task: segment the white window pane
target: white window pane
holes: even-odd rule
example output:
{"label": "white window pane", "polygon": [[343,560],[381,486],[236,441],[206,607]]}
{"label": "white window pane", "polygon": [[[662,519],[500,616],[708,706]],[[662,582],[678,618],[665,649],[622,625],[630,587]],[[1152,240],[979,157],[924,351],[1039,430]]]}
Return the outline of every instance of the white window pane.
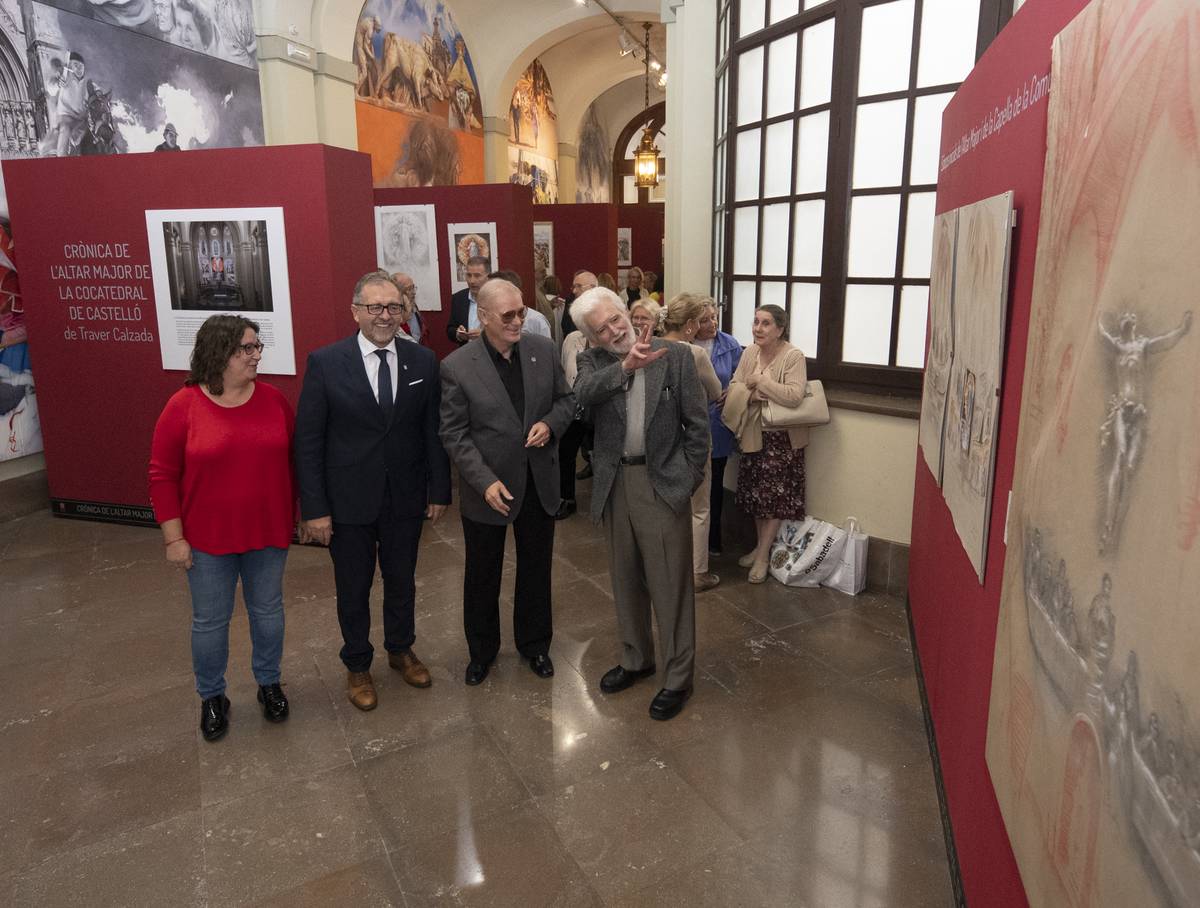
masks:
{"label": "white window pane", "polygon": [[803,30],[801,49],[800,109],[804,109],[816,105],[829,103],[831,95],[831,89],[834,35],[834,19],[830,18]]}
{"label": "white window pane", "polygon": [[797,193],[823,192],[826,188],[826,175],[828,155],[829,129],[829,111],[823,111],[800,118],[798,128],[799,134],[797,144]]}
{"label": "white window pane", "polygon": [[860,285],[850,284],[846,286],[842,360],[847,362],[882,365],[887,365],[889,359],[893,290],[892,286]]}
{"label": "white window pane", "polygon": [[943,113],[947,104],[954,95],[950,93],[919,97],[915,102],[913,133],[913,149],[910,170],[910,182],[914,184],[934,184],[938,180],[940,157],[940,136]]}
{"label": "white window pane", "polygon": [[793,33],[771,43],[768,59],[768,72],[767,117],[771,117],[792,112],[795,108],[796,56],[797,48],[797,35]]}
{"label": "white window pane", "polygon": [[745,346],[750,346],[753,342],[752,325],[755,306],[755,290],[756,286],[754,282],[734,282],[732,286],[732,333],[739,342]]}
{"label": "white window pane", "polygon": [[900,314],[898,332],[897,359],[896,365],[902,367],[923,368],[924,361],[929,288],[925,286],[908,286],[901,289]]}
{"label": "white window pane", "polygon": [[858,88],[858,96],[863,96],[906,89],[909,83],[913,21],[913,0],[896,0],[892,2],[863,9]]}
{"label": "white window pane", "polygon": [[765,23],[765,0],[740,0],[739,7],[739,37],[743,37],[762,29]]}
{"label": "white window pane", "polygon": [[766,205],[763,209],[761,275],[783,275],[787,273],[787,259],[789,240],[789,204]]}
{"label": "white window pane", "polygon": [[980,4],[979,0],[924,0],[918,60],[917,85],[921,87],[962,82],[974,66]]}
{"label": "white window pane", "polygon": [[895,272],[900,196],[896,195],[856,197],[852,200],[849,236],[848,273],[850,277],[892,277]]}
{"label": "white window pane", "polygon": [[824,217],[824,200],[811,200],[796,203],[793,230],[793,256],[791,273],[795,276],[821,276]]}
{"label": "white window pane", "polygon": [[722,74],[718,81],[717,93],[718,101],[717,125],[716,132],[718,138],[723,138],[727,131],[727,78],[728,72]]}
{"label": "white window pane", "polygon": [[763,65],[764,49],[760,46],[741,55],[738,59],[738,73],[737,124],[742,125],[762,119],[762,107]]}
{"label": "white window pane", "polygon": [[760,150],[761,130],[755,129],[738,134],[736,151],[735,202],[759,198]]}
{"label": "white window pane", "polygon": [[805,0],[804,5],[805,10],[811,9],[824,4],[830,0]]}
{"label": "white window pane", "polygon": [[799,11],[799,0],[772,0],[771,4],[770,19],[771,24],[778,22],[797,14]]}
{"label": "white window pane", "polygon": [[912,193],[908,198],[903,266],[903,276],[909,278],[928,278],[930,274],[934,217],[936,193]]}
{"label": "white window pane", "polygon": [[817,354],[817,341],[819,318],[820,284],[811,283],[796,283],[791,286],[790,342],[809,357],[815,358]]}
{"label": "white window pane", "polygon": [[792,138],[793,122],[790,120],[768,126],[766,133],[766,150],[763,197],[771,197],[790,194],[791,188]]}
{"label": "white window pane", "polygon": [[903,100],[858,105],[857,111],[854,149],[853,188],[897,186],[902,182],[904,143],[907,114],[907,102]]}
{"label": "white window pane", "polygon": [[717,158],[715,196],[715,203],[716,207],[720,207],[724,205],[725,199],[725,182],[726,178],[725,163],[726,144],[723,142],[718,145]]}
{"label": "white window pane", "polygon": [[758,209],[754,207],[736,209],[734,220],[734,231],[733,272],[740,274],[757,274],[758,228]]}
{"label": "white window pane", "polygon": [[623,178],[623,202],[626,204],[638,204],[638,192],[635,181],[634,175],[625,175]]}
{"label": "white window pane", "polygon": [[765,282],[760,285],[758,306],[769,305],[777,305],[786,311],[787,305],[787,287],[785,283],[779,282]]}
{"label": "white window pane", "polygon": [[723,212],[714,215],[713,262],[714,271],[720,273],[724,273],[724,232],[725,216]]}

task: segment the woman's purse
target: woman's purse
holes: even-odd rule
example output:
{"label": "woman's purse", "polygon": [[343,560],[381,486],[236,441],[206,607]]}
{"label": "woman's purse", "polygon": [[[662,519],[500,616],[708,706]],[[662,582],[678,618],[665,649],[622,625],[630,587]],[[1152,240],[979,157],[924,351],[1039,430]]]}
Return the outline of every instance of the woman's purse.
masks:
{"label": "woman's purse", "polygon": [[773,430],[823,425],[830,422],[829,410],[822,384],[818,379],[806,382],[803,400],[796,406],[786,406],[770,400],[764,402],[762,406],[762,423],[764,429]]}

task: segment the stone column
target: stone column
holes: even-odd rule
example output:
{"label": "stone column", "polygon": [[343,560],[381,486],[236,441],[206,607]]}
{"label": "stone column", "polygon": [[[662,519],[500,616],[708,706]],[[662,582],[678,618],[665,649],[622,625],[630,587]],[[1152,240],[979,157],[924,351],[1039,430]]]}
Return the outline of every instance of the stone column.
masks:
{"label": "stone column", "polygon": [[485,181],[491,183],[507,183],[509,179],[508,151],[509,125],[507,118],[491,117],[484,117],[484,167]]}
{"label": "stone column", "polygon": [[558,148],[559,203],[572,203],[576,202],[577,178],[577,145],[559,142]]}
{"label": "stone column", "polygon": [[357,151],[358,146],[355,90],[358,72],[352,62],[324,53],[317,53],[317,69],[313,77],[316,107],[317,127],[320,142]]}
{"label": "stone column", "polygon": [[268,145],[321,142],[318,126],[314,74],[317,70],[317,54],[314,49],[276,35],[265,34],[258,37],[258,55],[265,139]]}

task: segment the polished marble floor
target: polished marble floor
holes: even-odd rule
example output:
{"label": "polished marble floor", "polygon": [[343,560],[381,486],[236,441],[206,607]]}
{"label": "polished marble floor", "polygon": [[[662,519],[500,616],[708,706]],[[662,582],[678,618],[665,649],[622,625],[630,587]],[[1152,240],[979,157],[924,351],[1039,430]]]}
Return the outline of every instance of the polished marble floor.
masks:
{"label": "polished marble floor", "polygon": [[[697,598],[698,670],[695,696],[678,719],[658,724],[646,716],[656,685],[647,681],[613,697],[600,694],[596,683],[618,652],[603,547],[598,533],[580,514],[559,524],[554,560],[556,677],[539,680],[519,660],[508,637],[487,683],[465,688],[460,596],[463,551],[458,516],[452,510],[423,540],[418,573],[417,651],[434,673],[433,688],[416,691],[377,659],[378,710],[361,714],[346,701],[328,555],[323,549],[293,548],[286,577],[287,620],[284,677],[293,717],[279,727],[264,722],[255,701],[244,610],[235,614],[228,676],[232,727],[221,743],[202,742],[190,669],[186,583],[163,559],[157,531],[30,516],[0,526],[0,905],[476,905],[946,906],[953,900],[903,605],[894,598],[748,585],[732,554],[713,562],[723,585]],[[510,575],[504,584],[505,607],[511,612]]]}

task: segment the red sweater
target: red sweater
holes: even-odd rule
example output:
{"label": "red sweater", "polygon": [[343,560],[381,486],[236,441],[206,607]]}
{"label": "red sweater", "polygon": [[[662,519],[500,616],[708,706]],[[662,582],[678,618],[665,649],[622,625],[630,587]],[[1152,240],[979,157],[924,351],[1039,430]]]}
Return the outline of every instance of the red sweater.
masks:
{"label": "red sweater", "polygon": [[222,407],[210,400],[197,385],[184,387],[170,398],[156,424],[151,451],[149,477],[151,499],[158,523],[181,517],[184,536],[193,548],[212,555],[239,553],[270,547],[288,548],[292,537],[295,509],[291,448],[295,419],[293,409],[278,389],[258,380],[248,401],[235,408]]}

